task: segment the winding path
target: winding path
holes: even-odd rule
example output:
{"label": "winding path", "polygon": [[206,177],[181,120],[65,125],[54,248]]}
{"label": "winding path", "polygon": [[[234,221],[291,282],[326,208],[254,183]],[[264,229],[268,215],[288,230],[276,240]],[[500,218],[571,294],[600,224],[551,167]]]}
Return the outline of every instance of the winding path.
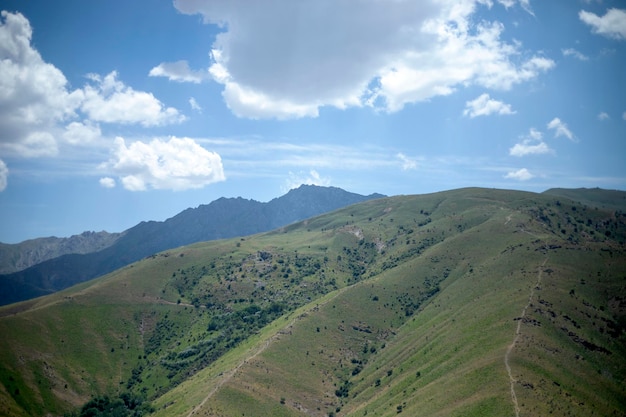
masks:
{"label": "winding path", "polygon": [[[524,307],[518,319],[517,326],[512,343],[508,346],[504,357],[504,361],[507,372],[509,376],[511,397],[514,407],[516,417],[519,417],[520,413],[520,409],[515,390],[515,384],[517,381],[513,375],[511,367],[509,362],[510,356],[521,334],[521,326],[524,320],[526,313],[532,302],[535,290],[539,288],[541,284],[543,271],[548,259],[547,254],[544,260],[538,269],[536,283],[531,288],[527,304]],[[521,231],[537,238],[537,236],[523,229]],[[510,220],[510,215],[507,219],[507,224]]]}
{"label": "winding path", "polygon": [[344,287],[339,290],[331,297],[299,314],[283,327],[270,336],[264,343],[249,356],[245,358],[235,367],[229,371],[223,374],[221,378],[209,392],[205,398],[187,414],[187,417],[191,417],[204,406],[209,399],[226,383],[232,379],[240,368],[259,355],[267,349],[274,341],[279,339],[280,335],[284,334],[285,330],[292,328],[295,323],[308,315],[310,312],[315,311],[335,298],[345,291],[348,287]]}

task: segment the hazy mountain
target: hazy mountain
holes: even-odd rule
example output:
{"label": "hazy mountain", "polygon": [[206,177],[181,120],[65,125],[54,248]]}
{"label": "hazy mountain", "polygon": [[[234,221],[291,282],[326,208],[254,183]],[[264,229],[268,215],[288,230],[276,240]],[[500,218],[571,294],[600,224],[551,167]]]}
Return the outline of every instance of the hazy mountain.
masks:
{"label": "hazy mountain", "polygon": [[0,415],[10,417],[56,415],[76,411],[92,397],[108,395],[90,403],[95,409],[83,415],[114,415],[94,413],[97,407],[138,407],[135,399],[143,397],[153,417],[218,416],[346,417],[407,415],[412,416],[603,416],[626,415],[626,214],[626,207],[604,209],[556,195],[473,188],[416,196],[402,196],[368,201],[263,234],[196,244],[161,252],[105,276],[41,298],[0,308]]}
{"label": "hazy mountain", "polygon": [[74,235],[68,238],[48,237],[27,240],[16,244],[12,244],[0,243],[0,274],[7,274],[19,271],[47,260],[71,253],[82,254],[98,251],[103,249],[113,244],[118,238],[122,236],[122,233],[109,233],[105,231],[97,232],[87,231],[78,235]]}
{"label": "hazy mountain", "polygon": [[266,203],[240,198],[221,198],[209,204],[186,210],[163,222],[151,221],[141,223],[127,230],[108,246],[96,252],[81,254],[77,252],[53,258],[16,273],[0,275],[0,305],[6,304],[48,294],[109,272],[154,253],[179,246],[202,241],[249,235],[269,230],[362,201],[383,197],[379,194],[364,196],[332,187],[304,185]]}

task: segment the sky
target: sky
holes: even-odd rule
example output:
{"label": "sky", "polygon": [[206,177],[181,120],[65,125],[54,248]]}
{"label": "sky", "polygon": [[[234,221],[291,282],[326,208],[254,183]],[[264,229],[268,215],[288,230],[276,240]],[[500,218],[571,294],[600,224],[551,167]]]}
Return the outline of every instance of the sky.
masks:
{"label": "sky", "polygon": [[473,186],[542,192],[552,187],[626,189],[626,3],[607,0],[261,0],[252,2],[243,0],[63,0],[2,0],[0,22],[0,242],[12,243],[43,236],[65,237],[88,230],[119,232],[147,220],[163,221],[181,211],[226,196],[269,201],[302,184],[333,186],[361,194],[421,194]]}

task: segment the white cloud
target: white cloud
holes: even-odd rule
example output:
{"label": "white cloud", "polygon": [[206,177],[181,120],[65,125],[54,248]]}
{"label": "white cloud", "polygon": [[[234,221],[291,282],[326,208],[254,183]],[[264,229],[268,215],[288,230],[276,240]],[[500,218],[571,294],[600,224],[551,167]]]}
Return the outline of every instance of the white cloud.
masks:
{"label": "white cloud", "polygon": [[504,177],[504,178],[508,179],[512,179],[520,181],[526,181],[533,178],[535,176],[529,172],[526,168],[522,168],[516,171],[511,171],[507,173]]}
{"label": "white cloud", "polygon": [[114,188],[116,184],[116,183],[114,179],[110,177],[102,177],[104,178],[100,178],[99,182],[102,187],[107,188]]}
{"label": "white cloud", "polygon": [[469,116],[470,118],[474,118],[478,116],[486,116],[492,114],[509,115],[517,113],[512,110],[510,105],[490,98],[489,94],[485,93],[471,101],[466,101],[466,108],[463,113],[465,116]]}
{"label": "white cloud", "polygon": [[574,140],[574,135],[569,129],[566,123],[562,122],[559,118],[555,118],[547,124],[547,128],[555,131],[555,137],[564,136],[571,140]]}
{"label": "white cloud", "polygon": [[509,8],[515,5],[515,0],[498,0],[498,3],[502,4],[505,8]]}
{"label": "white cloud", "polygon": [[119,176],[124,188],[133,191],[142,191],[149,188],[179,190],[201,188],[209,184],[225,180],[221,158],[217,153],[211,152],[202,147],[190,138],[180,138],[172,137],[167,142],[155,139],[148,143],[137,141],[127,146],[123,138],[119,137],[115,139],[114,157],[101,168],[109,170]]}
{"label": "white cloud", "polygon": [[113,71],[103,78],[96,74],[90,74],[88,78],[96,84],[89,84],[84,87],[84,100],[80,108],[93,120],[110,123],[132,124],[136,123],[145,126],[157,126],[182,122],[186,118],[174,108],[165,106],[149,92],[137,91],[117,80],[117,72]]}
{"label": "white cloud", "polygon": [[57,143],[53,135],[46,131],[35,131],[22,138],[18,141],[3,143],[2,145],[2,149],[12,154],[27,158],[46,157],[52,157],[58,155],[58,148]]}
{"label": "white cloud", "polygon": [[[31,44],[33,31],[28,20],[21,14],[2,11],[0,22],[0,151],[19,157],[50,157],[59,155],[59,140],[69,145],[85,144],[100,137],[101,131],[97,122],[118,123],[131,123],[152,126],[181,122],[185,118],[176,109],[165,106],[150,93],[137,91],[117,80],[117,73],[113,72],[102,78],[96,75],[89,76],[91,81],[83,88],[70,90],[64,74],[52,64],[45,62],[37,50]],[[84,119],[78,123],[77,118]]]}
{"label": "white cloud", "polygon": [[575,49],[572,48],[562,49],[562,54],[565,56],[569,56],[573,57],[582,61],[586,61],[590,59],[585,55]]}
{"label": "white cloud", "polygon": [[4,191],[6,189],[8,182],[8,177],[9,171],[6,165],[3,160],[0,159],[0,192]]}
{"label": "white cloud", "polygon": [[[484,21],[477,25],[473,22],[476,9],[492,2],[458,1],[424,1],[416,8],[414,2],[403,0],[391,2],[368,1],[340,2],[320,2],[316,0],[289,2],[274,0],[254,4],[225,0],[206,2],[195,0],[177,0],[174,5],[183,13],[202,15],[206,23],[218,24],[222,29],[212,46],[212,62],[209,71],[215,81],[224,85],[223,96],[229,108],[240,117],[273,118],[316,117],[323,106],[342,108],[370,105],[386,111],[397,111],[407,104],[453,93],[457,88],[472,85],[506,90],[517,84],[532,79],[555,65],[552,60],[522,50],[519,42],[509,43],[500,40],[504,28],[500,23]],[[520,5],[530,11],[528,1],[519,1]]]}
{"label": "white cloud", "polygon": [[[530,8],[529,0],[519,0],[519,2],[520,6],[528,13],[534,16],[534,14],[531,7]],[[514,0],[497,0],[499,4],[503,5],[506,9],[513,7],[518,1]],[[486,0],[485,3],[490,5],[490,0]]]}
{"label": "white cloud", "polygon": [[625,120],[626,120],[626,110],[622,115],[622,119]]}
{"label": "white cloud", "polygon": [[285,182],[285,186],[282,191],[285,192],[291,189],[295,189],[304,184],[308,185],[329,186],[331,183],[330,178],[325,178],[320,175],[316,170],[310,170],[308,173],[303,171],[297,173],[289,172],[289,176]]}
{"label": "white cloud", "polygon": [[598,120],[602,121],[611,119],[607,112],[602,112],[598,114]]}
{"label": "white cloud", "polygon": [[202,113],[202,108],[197,102],[194,97],[190,97],[189,99],[189,103],[191,108],[199,113]]}
{"label": "white cloud", "polygon": [[200,83],[208,77],[208,73],[200,71],[194,71],[190,69],[187,60],[180,60],[180,61],[168,63],[166,62],[160,64],[149,71],[149,76],[155,77],[159,76],[166,77],[171,81],[182,82]]}
{"label": "white cloud", "polygon": [[403,153],[399,153],[395,156],[401,161],[403,170],[414,170],[418,168],[418,164],[415,160],[408,157]]}
{"label": "white cloud", "polygon": [[56,142],[49,131],[65,119],[74,115],[74,111],[80,100],[80,93],[69,93],[66,88],[67,81],[62,72],[52,65],[45,62],[37,51],[31,47],[32,30],[28,20],[21,14],[2,11],[0,22],[0,110],[0,148],[24,157],[46,156],[55,155],[58,151]]}
{"label": "white cloud", "polygon": [[604,16],[601,17],[593,13],[582,10],[579,13],[579,19],[591,27],[593,33],[599,34],[609,38],[620,40],[626,40],[626,10],[610,8]]}
{"label": "white cloud", "polygon": [[74,145],[85,144],[92,142],[101,137],[101,131],[99,125],[88,120],[84,122],[72,122],[66,126],[63,136],[64,140],[69,143]]}
{"label": "white cloud", "polygon": [[543,134],[538,130],[531,128],[528,135],[522,137],[522,141],[509,149],[509,155],[519,157],[530,155],[539,154],[545,154],[553,152],[543,140]]}

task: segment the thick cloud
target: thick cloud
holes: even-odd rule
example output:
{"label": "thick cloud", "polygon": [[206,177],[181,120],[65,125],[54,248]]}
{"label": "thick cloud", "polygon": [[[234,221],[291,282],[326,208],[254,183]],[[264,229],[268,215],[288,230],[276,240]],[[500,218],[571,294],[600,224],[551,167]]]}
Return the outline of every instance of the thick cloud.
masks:
{"label": "thick cloud", "polygon": [[90,143],[101,137],[101,131],[99,125],[98,125],[88,120],[82,123],[80,122],[72,122],[67,125],[63,134],[63,139],[68,143],[73,145],[86,144]]}
{"label": "thick cloud", "polygon": [[117,79],[117,72],[113,71],[103,78],[98,75],[90,74],[89,78],[95,83],[84,86],[84,98],[81,108],[92,120],[111,123],[134,124],[140,124],[144,126],[156,126],[181,122],[186,118],[175,109],[170,107],[165,108],[163,104],[150,93],[135,90],[125,85]]}
{"label": "thick cloud", "polygon": [[611,38],[619,40],[626,40],[626,10],[610,8],[604,16],[601,17],[593,13],[582,10],[579,13],[580,20],[592,27],[592,32],[598,34]]}
{"label": "thick cloud", "polygon": [[[391,2],[359,0],[304,0],[296,2],[288,0],[272,0],[263,2],[176,0],[175,5],[182,13],[200,13],[206,22],[219,25],[224,29],[212,46],[213,65],[208,69],[215,81],[224,85],[224,100],[236,115],[253,118],[316,116],[321,106],[347,107],[368,105],[388,111],[399,111],[405,104],[452,93],[457,87],[474,84],[489,88],[508,89],[516,84],[533,78],[554,66],[554,62],[539,55],[522,60],[519,45],[501,42],[502,24],[487,21],[476,25],[471,20],[478,3],[493,4],[485,1],[428,0],[420,2],[418,7],[414,1],[398,0]],[[520,5],[527,8],[528,2],[522,1]],[[515,3],[506,1],[504,5],[511,6]]]}
{"label": "thick cloud", "polygon": [[[218,154],[208,151],[189,138],[180,138],[172,137],[167,142],[157,139],[148,143],[137,141],[127,146],[123,138],[119,137],[115,139],[115,146],[112,159],[101,167],[119,176],[124,188],[133,191],[143,191],[149,188],[179,190],[199,188],[225,179],[221,158]],[[114,185],[110,178],[100,182],[105,187]]]}
{"label": "thick cloud", "polygon": [[[97,122],[131,124],[154,126],[181,122],[185,118],[176,109],[165,106],[150,93],[135,90],[118,80],[116,71],[104,76],[90,75],[90,82],[82,89],[70,90],[64,74],[52,64],[45,62],[37,50],[32,47],[32,29],[28,20],[21,14],[2,11],[0,22],[0,152],[20,157],[31,157],[56,156],[59,151],[59,140],[71,145],[83,144],[93,140],[102,133]],[[84,118],[82,122],[75,121],[80,117]]]}
{"label": "thick cloud", "polygon": [[55,155],[58,151],[56,141],[50,132],[57,124],[74,115],[81,98],[80,92],[68,92],[66,79],[62,72],[52,65],[43,61],[39,53],[31,47],[32,29],[27,19],[19,13],[13,14],[2,10],[0,24],[0,149],[23,156],[46,156]]}

